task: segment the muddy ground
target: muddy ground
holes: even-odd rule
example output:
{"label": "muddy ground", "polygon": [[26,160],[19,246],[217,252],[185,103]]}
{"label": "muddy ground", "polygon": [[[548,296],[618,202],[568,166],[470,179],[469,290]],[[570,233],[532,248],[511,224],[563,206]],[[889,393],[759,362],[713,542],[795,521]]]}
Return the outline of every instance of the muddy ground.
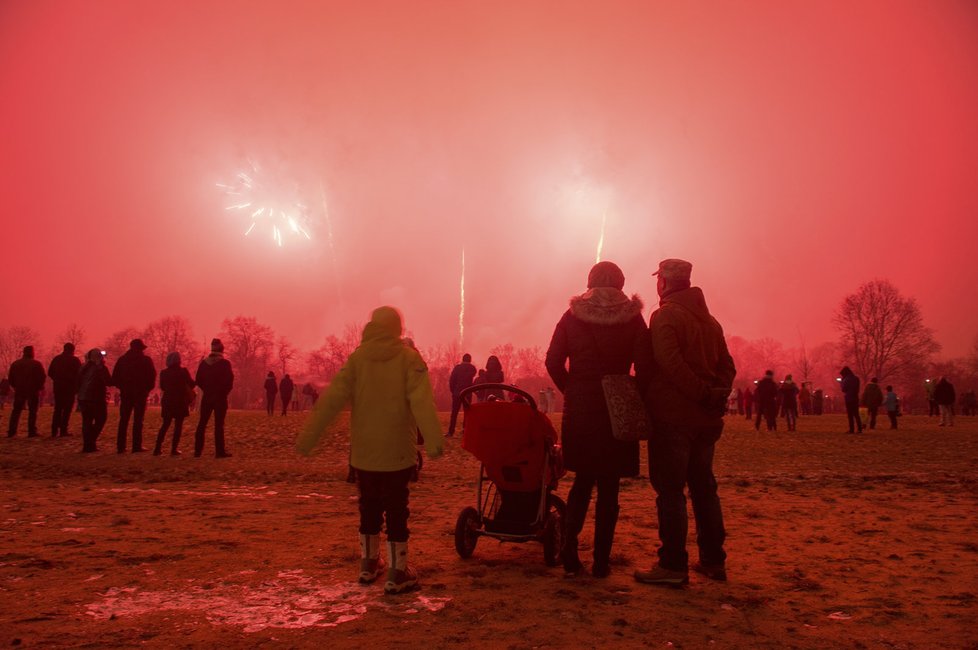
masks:
{"label": "muddy ground", "polygon": [[[718,448],[716,466],[728,531],[729,583],[714,583],[694,575],[687,589],[655,588],[632,581],[633,570],[650,566],[657,542],[654,500],[643,461],[642,477],[625,481],[611,577],[566,579],[560,569],[546,567],[539,543],[505,544],[483,537],[469,561],[456,556],[453,533],[459,510],[475,503],[476,462],[452,440],[443,459],[427,463],[412,491],[411,558],[422,579],[422,590],[397,597],[384,596],[380,587],[355,584],[357,549],[356,487],[346,483],[348,419],[333,426],[314,458],[298,458],[291,448],[302,414],[274,418],[254,411],[229,414],[230,459],[192,458],[192,441],[184,437],[182,457],[114,453],[114,408],[97,454],[82,456],[80,438],[0,438],[0,645],[45,648],[451,647],[461,644],[497,648],[578,647],[769,648],[978,648],[978,418],[959,418],[955,428],[938,428],[936,418],[903,416],[899,432],[880,429],[856,437],[844,433],[843,415],[802,418],[798,433],[757,433],[741,418],[731,417]],[[151,409],[147,429],[154,436],[160,415]],[[47,430],[51,411],[44,408],[40,428]],[[565,478],[557,492],[564,497],[571,483]]]}

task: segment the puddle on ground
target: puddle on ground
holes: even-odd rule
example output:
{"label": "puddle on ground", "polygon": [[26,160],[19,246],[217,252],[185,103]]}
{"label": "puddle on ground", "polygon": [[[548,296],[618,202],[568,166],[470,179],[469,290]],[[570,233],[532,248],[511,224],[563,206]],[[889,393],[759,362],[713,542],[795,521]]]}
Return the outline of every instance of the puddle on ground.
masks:
{"label": "puddle on ground", "polygon": [[244,632],[256,632],[270,627],[291,629],[310,627],[332,627],[361,618],[369,609],[381,609],[400,616],[406,621],[417,615],[441,610],[452,599],[427,597],[417,592],[394,597],[384,595],[381,584],[362,586],[354,582],[323,583],[303,574],[302,570],[280,572],[276,578],[255,585],[221,584],[205,589],[197,585],[184,590],[144,591],[135,587],[111,588],[101,595],[103,600],[86,606],[89,615],[101,620],[125,616],[136,616],[168,610],[190,610],[201,612],[211,624],[243,627]]}

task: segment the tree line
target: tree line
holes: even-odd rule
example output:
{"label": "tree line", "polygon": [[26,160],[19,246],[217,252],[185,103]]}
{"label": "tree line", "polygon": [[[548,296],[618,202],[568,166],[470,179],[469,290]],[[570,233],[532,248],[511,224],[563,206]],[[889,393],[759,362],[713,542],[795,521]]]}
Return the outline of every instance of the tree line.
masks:
{"label": "tree line", "polygon": [[[737,367],[737,386],[746,387],[770,369],[779,377],[792,373],[796,382],[811,382],[813,387],[831,390],[838,370],[845,364],[864,380],[872,377],[901,387],[905,394],[919,386],[924,378],[945,375],[956,379],[963,388],[978,385],[978,336],[966,358],[936,360],[940,346],[925,323],[916,299],[903,296],[888,280],[872,280],[844,298],[832,316],[839,338],[810,347],[802,341],[798,347],[786,348],[780,341],[767,337],[751,340],[733,335],[726,340]],[[230,403],[236,408],[255,407],[262,396],[262,385],[267,372],[272,369],[279,378],[289,372],[297,383],[312,383],[319,389],[327,385],[359,342],[363,324],[348,323],[341,332],[328,334],[319,347],[305,352],[255,318],[241,315],[223,320],[218,337],[224,341],[226,358],[233,364],[236,380]],[[132,338],[142,338],[158,370],[164,368],[166,354],[177,350],[191,371],[208,350],[205,340],[197,337],[188,318],[168,315],[142,327],[128,326],[114,332],[101,343],[88,342],[84,327],[70,322],[47,349],[38,345],[40,337],[32,327],[17,325],[0,328],[0,370],[3,374],[25,345],[35,345],[37,357],[48,360],[60,352],[64,342],[71,342],[82,352],[87,342],[106,351],[110,365],[126,351]],[[551,384],[544,365],[544,346],[518,347],[506,342],[488,351],[500,359],[508,380],[534,395]],[[418,347],[428,365],[439,409],[450,408],[448,376],[465,351],[455,342]],[[486,360],[473,359],[477,366]]]}

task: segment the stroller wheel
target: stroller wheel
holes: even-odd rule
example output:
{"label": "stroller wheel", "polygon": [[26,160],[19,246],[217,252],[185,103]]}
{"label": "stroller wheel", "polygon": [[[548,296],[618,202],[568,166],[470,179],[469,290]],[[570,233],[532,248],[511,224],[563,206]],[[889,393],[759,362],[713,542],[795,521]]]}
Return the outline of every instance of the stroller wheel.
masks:
{"label": "stroller wheel", "polygon": [[562,560],[564,541],[564,514],[565,506],[562,500],[554,495],[548,495],[548,509],[542,533],[542,538],[545,564],[552,567],[558,565]]}
{"label": "stroller wheel", "polygon": [[473,553],[478,539],[481,522],[479,514],[475,508],[470,506],[464,509],[460,514],[457,521],[455,532],[455,546],[458,553],[462,558],[469,558]]}

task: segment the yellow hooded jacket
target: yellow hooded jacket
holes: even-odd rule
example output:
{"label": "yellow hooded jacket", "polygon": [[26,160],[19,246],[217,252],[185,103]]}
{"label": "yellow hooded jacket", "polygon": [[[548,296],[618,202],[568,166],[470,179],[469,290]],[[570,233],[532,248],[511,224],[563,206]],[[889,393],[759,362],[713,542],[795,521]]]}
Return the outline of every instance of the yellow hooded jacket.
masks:
{"label": "yellow hooded jacket", "polygon": [[428,456],[434,458],[442,454],[444,441],[426,365],[417,351],[406,345],[401,340],[402,326],[400,314],[392,307],[380,307],[373,312],[371,320],[364,328],[360,345],[350,356],[316,404],[297,441],[297,450],[304,455],[309,454],[329,425],[347,404],[351,404],[351,466],[368,471],[398,471],[416,465],[416,429],[420,427]]}

